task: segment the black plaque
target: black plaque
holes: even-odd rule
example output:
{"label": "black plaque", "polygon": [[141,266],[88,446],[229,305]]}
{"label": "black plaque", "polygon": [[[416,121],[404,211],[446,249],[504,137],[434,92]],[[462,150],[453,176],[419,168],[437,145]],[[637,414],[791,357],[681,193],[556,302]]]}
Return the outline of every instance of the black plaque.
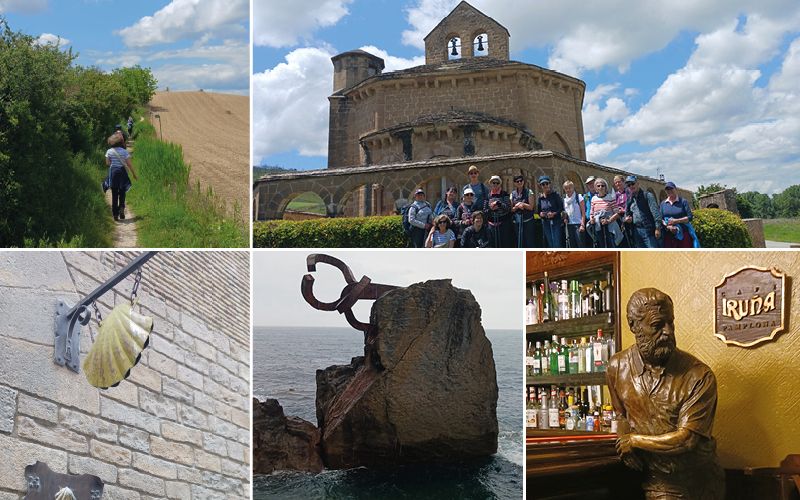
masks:
{"label": "black plaque", "polygon": [[763,268],[748,266],[724,277],[721,283],[714,288],[715,298],[715,313],[714,317],[715,335],[726,343],[744,347],[749,347],[764,341],[772,340],[785,326],[785,275],[774,269]]}

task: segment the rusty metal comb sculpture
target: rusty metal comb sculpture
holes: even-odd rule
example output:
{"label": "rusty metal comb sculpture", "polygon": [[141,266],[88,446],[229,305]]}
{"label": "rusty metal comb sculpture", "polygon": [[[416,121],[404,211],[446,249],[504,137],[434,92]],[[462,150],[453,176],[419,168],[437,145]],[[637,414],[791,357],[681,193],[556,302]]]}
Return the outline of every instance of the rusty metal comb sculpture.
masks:
{"label": "rusty metal comb sculpture", "polygon": [[378,359],[374,355],[372,347],[377,334],[375,325],[358,321],[353,313],[352,308],[358,300],[375,300],[387,292],[400,287],[396,286],[372,283],[370,278],[364,275],[358,282],[350,268],[342,261],[334,257],[323,254],[309,254],[307,258],[307,272],[315,272],[317,263],[325,263],[333,266],[341,271],[347,284],[336,301],[329,303],[322,302],[315,297],[313,291],[314,277],[309,274],[304,275],[301,284],[301,291],[304,299],[314,308],[325,311],[337,311],[345,316],[349,324],[355,328],[365,333],[365,355],[368,363],[379,363]]}

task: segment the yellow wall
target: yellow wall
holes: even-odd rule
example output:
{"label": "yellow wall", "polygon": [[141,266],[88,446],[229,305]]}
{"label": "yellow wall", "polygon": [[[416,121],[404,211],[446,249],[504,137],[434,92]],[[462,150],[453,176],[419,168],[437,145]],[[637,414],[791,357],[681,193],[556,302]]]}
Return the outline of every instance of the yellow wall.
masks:
{"label": "yellow wall", "polygon": [[[728,251],[621,252],[621,293],[623,349],[633,344],[634,338],[627,325],[626,307],[631,294],[639,288],[656,287],[671,296],[675,305],[675,327],[678,347],[694,355],[711,367],[718,381],[718,404],[714,428],[720,462],[724,468],[775,467],[790,453],[800,453],[800,323],[800,308],[791,306],[800,300],[800,252]],[[773,340],[750,348],[743,348],[726,344],[714,336],[713,318],[714,298],[713,288],[726,275],[747,265],[777,269],[787,275],[786,286],[790,291],[787,300],[786,329]]]}

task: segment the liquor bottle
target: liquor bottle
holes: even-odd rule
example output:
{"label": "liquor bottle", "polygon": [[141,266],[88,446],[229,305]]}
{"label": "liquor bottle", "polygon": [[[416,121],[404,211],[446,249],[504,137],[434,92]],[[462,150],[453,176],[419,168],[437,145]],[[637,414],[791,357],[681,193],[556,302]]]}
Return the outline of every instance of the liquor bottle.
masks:
{"label": "liquor bottle", "polygon": [[560,348],[557,335],[553,335],[550,350],[550,374],[556,375],[560,373],[559,370],[559,363],[558,356]]}
{"label": "liquor bottle", "polygon": [[568,350],[569,352],[569,359],[568,363],[569,367],[569,373],[572,374],[579,373],[579,356],[580,346],[575,339],[570,345]]}
{"label": "liquor bottle", "polygon": [[591,287],[587,286],[582,288],[581,302],[582,314],[584,316],[588,316],[592,314],[591,310],[590,305],[589,291]]}
{"label": "liquor bottle", "polygon": [[540,352],[540,356],[542,371],[542,375],[547,375],[551,373],[550,368],[550,341],[545,340],[542,348]]}
{"label": "liquor bottle", "polygon": [[531,344],[529,341],[527,348],[525,352],[525,374],[527,378],[533,375],[533,361]]}
{"label": "liquor bottle", "polygon": [[560,429],[559,420],[559,404],[556,391],[555,386],[553,386],[550,397],[549,418],[549,427],[552,429]]}
{"label": "liquor bottle", "polygon": [[585,419],[586,423],[586,427],[585,430],[590,432],[594,432],[595,421],[593,412],[588,412],[586,415]]}
{"label": "liquor bottle", "polygon": [[616,418],[616,414],[615,411],[612,405],[611,414],[611,421],[610,432],[614,434],[617,434],[618,429],[617,425],[618,425]]}
{"label": "liquor bottle", "polygon": [[568,283],[567,280],[561,280],[561,288],[558,294],[558,320],[566,320],[571,319],[570,306],[570,298],[569,293],[567,287]]}
{"label": "liquor bottle", "polygon": [[560,400],[558,409],[559,421],[559,428],[565,431],[566,427],[566,423],[568,408],[567,401],[564,390],[561,390],[560,395]]}
{"label": "liquor bottle", "polygon": [[576,279],[570,282],[570,318],[581,318],[581,303],[580,286]]}
{"label": "liquor bottle", "polygon": [[544,283],[540,283],[537,289],[537,293],[539,309],[539,323],[544,323],[546,314],[545,312],[544,289]]}
{"label": "liquor bottle", "polygon": [[585,390],[584,388],[583,397],[583,405],[581,410],[582,414],[585,418],[589,413],[589,389],[588,386]]}
{"label": "liquor bottle", "polygon": [[545,316],[543,317],[543,321],[555,321],[556,315],[556,306],[554,298],[552,292],[548,275],[548,274],[545,270],[544,275],[544,290],[545,312]]}
{"label": "liquor bottle", "polygon": [[586,341],[587,343],[586,337],[582,337],[578,346],[578,373],[586,373]]}
{"label": "liquor bottle", "polygon": [[611,279],[611,273],[607,271],[607,279],[605,288],[602,289],[603,295],[603,312],[608,312],[614,310],[613,306],[615,302],[614,289]]}
{"label": "liquor bottle", "polygon": [[577,422],[575,417],[574,404],[574,397],[570,394],[567,399],[566,419],[565,420],[566,430],[573,431],[571,430],[576,430]]}
{"label": "liquor bottle", "polygon": [[593,431],[598,433],[602,431],[602,418],[601,416],[599,402],[598,404],[594,409],[594,427]]}
{"label": "liquor bottle", "polygon": [[593,346],[594,368],[593,372],[605,372],[607,367],[608,357],[607,345],[605,343],[602,330],[597,330],[597,337],[594,342]]}
{"label": "liquor bottle", "polygon": [[613,407],[609,402],[607,398],[606,402],[603,406],[603,429],[605,432],[609,432],[611,428],[612,417],[612,413]]}
{"label": "liquor bottle", "polygon": [[539,394],[540,402],[538,419],[539,429],[549,429],[549,404],[547,395],[545,390],[541,388],[540,396]]}
{"label": "liquor bottle", "polygon": [[533,355],[532,376],[538,376],[542,375],[541,366],[541,342],[537,340]]}
{"label": "liquor bottle", "polygon": [[538,323],[538,316],[536,313],[536,308],[533,299],[529,299],[526,308],[526,313],[525,317],[526,321],[526,325],[532,325]]}
{"label": "liquor bottle", "polygon": [[536,411],[534,406],[533,399],[531,396],[530,391],[534,389],[533,387],[529,387],[526,395],[526,399],[525,426],[528,427],[533,427],[532,423],[535,419],[535,415]]}
{"label": "liquor bottle", "polygon": [[599,314],[603,312],[602,296],[602,291],[599,286],[599,280],[594,280],[592,288],[589,295],[589,307],[592,315]]}
{"label": "liquor bottle", "polygon": [[559,345],[558,360],[558,374],[569,374],[569,352],[568,347],[566,343],[566,340],[563,336]]}
{"label": "liquor bottle", "polygon": [[594,346],[593,345],[594,341],[592,336],[590,336],[588,341],[585,345],[584,351],[585,353],[585,367],[586,373],[594,373],[594,358],[593,354],[594,350]]}
{"label": "liquor bottle", "polygon": [[609,361],[610,359],[616,352],[616,346],[613,337],[613,332],[612,334],[608,336],[605,340],[607,348],[608,357]]}

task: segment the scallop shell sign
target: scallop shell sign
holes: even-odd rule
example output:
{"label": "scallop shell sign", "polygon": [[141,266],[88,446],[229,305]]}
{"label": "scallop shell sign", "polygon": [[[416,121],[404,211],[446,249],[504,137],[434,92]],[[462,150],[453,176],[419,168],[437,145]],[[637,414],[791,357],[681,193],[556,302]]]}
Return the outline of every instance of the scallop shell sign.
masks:
{"label": "scallop shell sign", "polygon": [[715,287],[715,312],[714,319],[716,336],[726,343],[744,347],[750,347],[764,341],[772,340],[785,326],[785,275],[776,270],[749,266],[725,276],[720,284]]}

